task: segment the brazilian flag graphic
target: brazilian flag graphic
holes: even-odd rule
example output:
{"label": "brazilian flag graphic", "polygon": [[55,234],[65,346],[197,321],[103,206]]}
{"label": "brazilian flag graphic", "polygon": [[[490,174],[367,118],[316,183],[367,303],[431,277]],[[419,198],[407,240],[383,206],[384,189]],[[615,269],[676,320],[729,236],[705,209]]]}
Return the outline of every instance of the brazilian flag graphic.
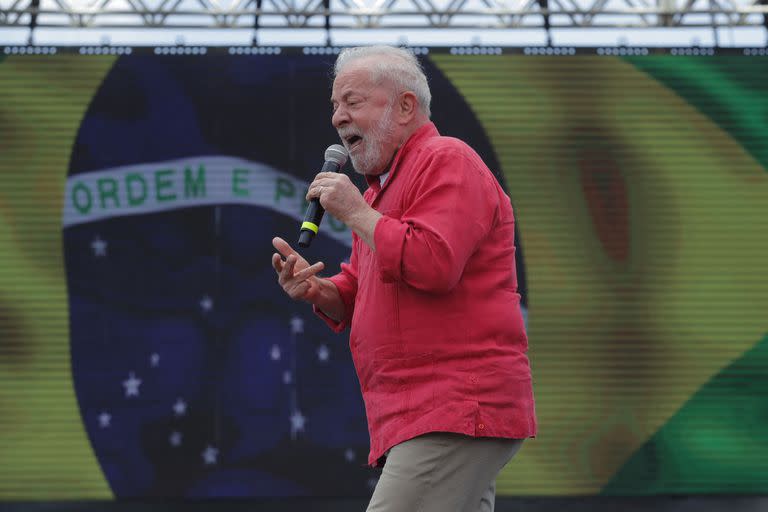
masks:
{"label": "brazilian flag graphic", "polygon": [[[286,52],[267,56],[94,56],[90,55],[0,56],[0,500],[299,495],[367,495],[376,476],[361,466],[368,446],[363,411],[344,336],[330,334],[300,305],[291,305],[272,282],[269,241],[273,235],[292,237],[303,208],[303,191],[326,146],[336,141],[330,123],[328,70],[334,58]],[[512,197],[518,229],[518,249],[540,431],[499,476],[499,495],[768,494],[768,402],[768,273],[765,268],[768,240],[768,59],[761,57],[456,56],[437,51],[423,58],[433,91],[433,117],[440,131],[463,138],[479,151]],[[347,232],[330,222],[311,259],[324,259],[330,272],[347,254]]]}

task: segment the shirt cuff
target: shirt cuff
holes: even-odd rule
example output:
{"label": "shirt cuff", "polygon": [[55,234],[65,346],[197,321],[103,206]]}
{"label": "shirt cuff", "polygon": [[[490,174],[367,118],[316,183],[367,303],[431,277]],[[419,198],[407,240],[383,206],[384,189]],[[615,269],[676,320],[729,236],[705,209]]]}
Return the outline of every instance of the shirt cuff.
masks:
{"label": "shirt cuff", "polygon": [[313,312],[321,319],[336,333],[340,333],[346,329],[348,325],[347,318],[341,321],[337,321],[328,316],[321,310],[317,306],[313,305]]}
{"label": "shirt cuff", "polygon": [[313,304],[313,312],[329,326],[334,332],[339,333],[345,330],[350,324],[354,307],[354,300],[352,287],[347,282],[343,274],[338,274],[328,278],[336,287],[339,293],[341,299],[344,305],[345,313],[345,317],[339,321],[332,318],[327,315],[320,309]]}

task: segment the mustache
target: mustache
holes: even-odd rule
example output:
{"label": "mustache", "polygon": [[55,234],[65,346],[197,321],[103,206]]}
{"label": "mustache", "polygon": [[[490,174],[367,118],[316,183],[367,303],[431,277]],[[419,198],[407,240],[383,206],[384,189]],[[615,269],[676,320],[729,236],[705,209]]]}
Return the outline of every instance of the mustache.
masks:
{"label": "mustache", "polygon": [[343,127],[337,130],[338,135],[343,139],[346,139],[352,136],[362,137],[362,132],[358,129],[354,127]]}

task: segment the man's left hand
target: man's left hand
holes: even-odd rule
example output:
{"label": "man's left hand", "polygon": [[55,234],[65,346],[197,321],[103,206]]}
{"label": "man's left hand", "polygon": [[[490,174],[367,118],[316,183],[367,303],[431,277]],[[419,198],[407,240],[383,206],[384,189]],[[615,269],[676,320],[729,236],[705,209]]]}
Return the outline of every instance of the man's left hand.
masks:
{"label": "man's left hand", "polygon": [[319,198],[320,203],[326,211],[345,224],[350,225],[350,220],[364,212],[371,209],[360,193],[358,189],[351,181],[348,176],[342,173],[322,172],[315,177],[308,190],[306,197],[308,201],[315,198]]}

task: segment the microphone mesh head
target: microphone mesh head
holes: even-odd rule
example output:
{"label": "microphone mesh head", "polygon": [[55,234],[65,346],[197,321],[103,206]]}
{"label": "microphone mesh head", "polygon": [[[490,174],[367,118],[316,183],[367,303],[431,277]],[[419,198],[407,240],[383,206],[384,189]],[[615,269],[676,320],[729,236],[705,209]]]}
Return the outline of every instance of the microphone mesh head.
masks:
{"label": "microphone mesh head", "polygon": [[348,158],[348,152],[345,147],[339,144],[335,144],[328,147],[325,152],[324,157],[326,161],[331,161],[337,163],[339,167],[343,167],[346,162]]}

